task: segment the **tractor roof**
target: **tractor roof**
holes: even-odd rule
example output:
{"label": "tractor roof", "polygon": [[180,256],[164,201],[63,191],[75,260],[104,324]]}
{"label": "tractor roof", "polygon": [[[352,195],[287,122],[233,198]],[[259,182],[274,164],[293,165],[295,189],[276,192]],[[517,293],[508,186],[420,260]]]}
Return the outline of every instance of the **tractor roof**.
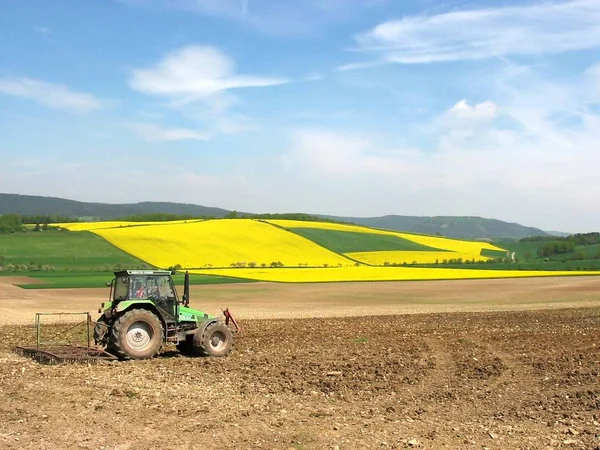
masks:
{"label": "tractor roof", "polygon": [[166,270],[121,270],[114,272],[115,276],[141,275],[169,276],[173,272]]}

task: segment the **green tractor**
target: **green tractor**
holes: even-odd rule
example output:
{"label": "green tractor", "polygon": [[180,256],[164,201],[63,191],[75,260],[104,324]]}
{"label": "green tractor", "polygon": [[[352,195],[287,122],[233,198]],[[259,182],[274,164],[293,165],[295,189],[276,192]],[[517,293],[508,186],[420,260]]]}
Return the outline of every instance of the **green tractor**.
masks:
{"label": "green tractor", "polygon": [[239,326],[227,309],[223,311],[225,319],[214,317],[189,307],[189,273],[185,273],[184,292],[181,301],[178,297],[170,271],[144,270],[122,270],[115,273],[115,277],[110,284],[110,292],[109,301],[103,303],[99,312],[102,313],[94,328],[94,339],[96,344],[106,348],[108,352],[122,359],[146,359],[154,357],[161,349],[165,343],[174,343],[182,354],[189,355],[222,357],[230,353],[233,342],[232,323],[235,331],[239,331]]}

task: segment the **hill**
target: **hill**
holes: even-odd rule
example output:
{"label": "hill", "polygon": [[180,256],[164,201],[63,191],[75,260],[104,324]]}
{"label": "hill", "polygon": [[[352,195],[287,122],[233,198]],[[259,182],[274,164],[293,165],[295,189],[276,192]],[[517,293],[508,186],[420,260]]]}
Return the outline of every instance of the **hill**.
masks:
{"label": "hill", "polygon": [[[57,215],[90,220],[110,220],[130,216],[157,213],[163,213],[184,216],[222,218],[233,212],[222,208],[170,202],[145,202],[125,204],[115,204],[82,202],[60,198],[12,194],[0,194],[0,214],[15,213],[23,215]],[[342,222],[353,223],[371,227],[425,234],[439,235],[453,238],[476,239],[518,238],[530,236],[544,236],[549,234],[537,228],[523,226],[519,224],[478,217],[451,217],[447,216],[425,217],[393,215],[378,217],[346,217],[318,215],[322,218]],[[239,212],[239,216],[259,216],[254,214]]]}
{"label": "hill", "polygon": [[203,216],[220,218],[226,216],[230,211],[224,209],[190,204],[167,202],[144,202],[128,204],[114,204],[83,202],[53,197],[36,196],[13,194],[0,194],[0,214],[15,213],[23,215],[57,215],[75,218],[77,217],[98,220],[108,220],[126,216],[154,213],[163,213],[179,215],[187,215],[197,217]]}
{"label": "hill", "polygon": [[442,216],[428,217],[389,215],[388,216],[363,218],[359,217],[348,217],[322,216],[328,219],[354,223],[370,227],[412,232],[422,234],[439,235],[448,237],[465,239],[518,238],[533,236],[545,236],[549,233],[537,228],[524,226],[516,223],[510,223],[495,219],[490,219],[479,217]]}

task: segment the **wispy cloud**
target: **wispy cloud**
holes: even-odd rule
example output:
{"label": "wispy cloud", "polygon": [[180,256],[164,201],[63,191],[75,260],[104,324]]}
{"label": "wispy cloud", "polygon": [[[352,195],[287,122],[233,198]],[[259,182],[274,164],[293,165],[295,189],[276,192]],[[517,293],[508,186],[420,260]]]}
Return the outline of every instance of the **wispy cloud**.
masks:
{"label": "wispy cloud", "polygon": [[166,8],[209,17],[220,18],[254,29],[264,34],[281,37],[306,37],[316,33],[335,22],[347,22],[363,16],[364,12],[386,5],[391,0],[304,0],[295,2],[274,0],[124,0],[118,1],[134,6],[156,9]]}
{"label": "wispy cloud", "polygon": [[203,141],[209,139],[209,134],[201,131],[185,128],[166,128],[158,126],[154,124],[144,123],[133,123],[125,125],[140,136],[140,137],[149,142],[172,141],[195,140],[199,140]]}
{"label": "wispy cloud", "polygon": [[589,87],[592,101],[600,101],[600,63],[596,63],[596,64],[587,69],[585,73],[586,83]]}
{"label": "wispy cloud", "polygon": [[576,0],[563,2],[539,3],[522,6],[511,6],[483,9],[477,9],[424,16],[410,16],[382,23],[371,30],[355,37],[360,50],[377,56],[376,60],[353,63],[339,68],[344,69],[360,68],[379,62],[410,64],[480,59],[508,55],[531,55],[555,53],[600,47],[600,0]]}
{"label": "wispy cloud", "polygon": [[243,88],[276,86],[290,81],[282,78],[235,74],[235,65],[232,59],[214,47],[206,46],[188,46],[171,52],[167,55],[153,67],[134,69],[130,81],[131,87],[141,92],[148,94],[173,98],[183,102],[202,99],[224,91]]}
{"label": "wispy cloud", "polygon": [[12,96],[31,100],[43,106],[75,113],[86,113],[104,108],[104,104],[98,99],[90,94],[72,91],[66,86],[24,77],[6,77],[0,79],[0,94]]}

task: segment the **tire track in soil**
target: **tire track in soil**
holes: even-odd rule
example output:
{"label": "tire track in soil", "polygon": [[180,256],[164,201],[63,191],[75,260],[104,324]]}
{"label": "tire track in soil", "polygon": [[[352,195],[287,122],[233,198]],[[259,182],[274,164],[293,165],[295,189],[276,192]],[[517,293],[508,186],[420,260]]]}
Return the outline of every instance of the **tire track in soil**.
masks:
{"label": "tire track in soil", "polygon": [[426,348],[426,352],[423,358],[425,364],[421,364],[429,369],[418,385],[412,385],[407,393],[411,403],[417,406],[416,411],[417,415],[421,415],[424,410],[428,408],[427,401],[434,401],[436,408],[447,402],[446,400],[454,401],[457,398],[453,391],[453,386],[455,383],[454,374],[456,370],[456,365],[451,354],[451,349],[445,337],[426,336],[422,337],[422,341]]}
{"label": "tire track in soil", "polygon": [[429,350],[429,358],[433,358],[433,368],[423,386],[428,391],[435,391],[441,388],[447,389],[452,384],[452,377],[450,376],[455,368],[455,364],[450,355],[448,346],[443,345],[440,341],[444,338],[440,338],[428,337],[423,339]]}
{"label": "tire track in soil", "polygon": [[[475,350],[482,352],[483,357],[480,365],[474,365],[477,370],[481,372],[480,378],[486,381],[488,389],[507,387],[518,385],[531,384],[531,371],[527,369],[527,366],[518,360],[516,356],[502,349],[499,345],[486,343],[480,336],[472,335],[464,335],[463,338],[469,341]],[[476,363],[479,358],[473,357]]]}

